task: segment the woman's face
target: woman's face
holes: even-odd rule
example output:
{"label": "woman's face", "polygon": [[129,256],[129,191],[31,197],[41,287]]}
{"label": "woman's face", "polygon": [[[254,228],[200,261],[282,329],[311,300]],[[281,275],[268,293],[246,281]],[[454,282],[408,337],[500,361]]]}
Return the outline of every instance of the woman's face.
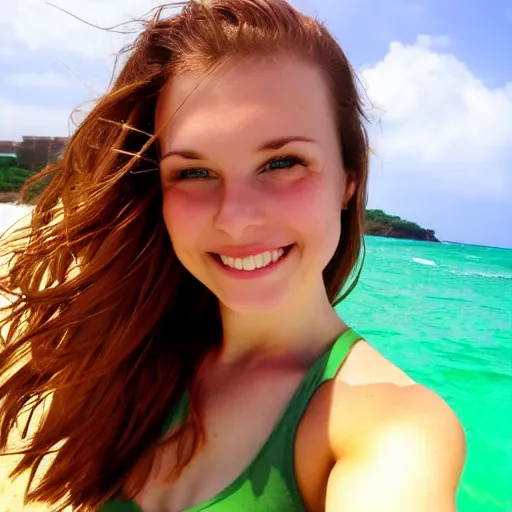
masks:
{"label": "woman's face", "polygon": [[161,93],[157,107],[156,122],[162,155],[160,169],[163,192],[163,215],[175,252],[185,268],[213,292],[226,307],[239,311],[271,309],[282,306],[299,294],[317,293],[322,281],[322,272],[332,257],[340,238],[340,212],[353,192],[354,184],[348,182],[343,167],[329,90],[320,70],[291,57],[271,60],[230,62],[202,81],[198,75],[184,74],[173,79]]}

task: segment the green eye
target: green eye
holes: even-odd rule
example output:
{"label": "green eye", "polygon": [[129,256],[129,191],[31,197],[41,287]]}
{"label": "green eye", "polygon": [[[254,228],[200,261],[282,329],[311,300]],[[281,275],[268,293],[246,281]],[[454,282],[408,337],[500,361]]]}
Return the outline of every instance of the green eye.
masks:
{"label": "green eye", "polygon": [[297,157],[284,157],[278,158],[273,160],[267,164],[269,170],[272,171],[291,168],[297,165],[306,165],[304,161]]}
{"label": "green eye", "polygon": [[190,179],[204,179],[209,177],[209,174],[207,170],[203,169],[187,169],[179,172],[179,179],[185,180]]}

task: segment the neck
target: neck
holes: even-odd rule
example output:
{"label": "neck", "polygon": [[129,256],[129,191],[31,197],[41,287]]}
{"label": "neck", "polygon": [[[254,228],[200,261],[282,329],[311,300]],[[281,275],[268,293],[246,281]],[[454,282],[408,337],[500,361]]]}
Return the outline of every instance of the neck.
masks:
{"label": "neck", "polygon": [[330,304],[322,282],[316,293],[299,293],[297,299],[278,309],[246,312],[232,311],[221,304],[221,314],[223,326],[223,342],[220,359],[224,363],[234,363],[254,359],[280,357],[299,357],[307,362],[317,357],[347,327]]}

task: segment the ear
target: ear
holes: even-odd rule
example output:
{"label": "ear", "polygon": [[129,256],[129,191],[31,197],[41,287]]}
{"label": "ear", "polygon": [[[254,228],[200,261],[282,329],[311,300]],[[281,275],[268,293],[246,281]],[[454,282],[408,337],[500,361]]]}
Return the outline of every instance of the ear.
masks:
{"label": "ear", "polygon": [[342,200],[342,210],[348,209],[348,204],[353,196],[356,192],[358,184],[356,177],[355,171],[345,170],[346,177],[345,182],[345,187],[344,194]]}

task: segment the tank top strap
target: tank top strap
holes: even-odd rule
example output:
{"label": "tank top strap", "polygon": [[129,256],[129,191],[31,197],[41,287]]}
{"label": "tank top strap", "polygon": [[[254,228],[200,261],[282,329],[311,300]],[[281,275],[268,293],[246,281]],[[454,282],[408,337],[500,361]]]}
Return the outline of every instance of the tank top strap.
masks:
{"label": "tank top strap", "polygon": [[185,422],[189,413],[190,401],[190,396],[188,390],[186,390],[181,397],[175,409],[172,410],[164,424],[164,425],[160,434],[162,438],[173,428]]}
{"label": "tank top strap", "polygon": [[361,340],[363,338],[359,334],[352,329],[349,329],[341,334],[328,351],[325,366],[320,365],[322,369],[318,378],[319,385],[334,378],[343,364],[356,342]]}
{"label": "tank top strap", "polygon": [[302,382],[292,400],[287,412],[295,418],[291,422],[296,427],[316,391],[326,382],[334,378],[337,374],[350,352],[353,346],[359,341],[364,338],[351,328],[342,333],[330,347],[311,367]]}

